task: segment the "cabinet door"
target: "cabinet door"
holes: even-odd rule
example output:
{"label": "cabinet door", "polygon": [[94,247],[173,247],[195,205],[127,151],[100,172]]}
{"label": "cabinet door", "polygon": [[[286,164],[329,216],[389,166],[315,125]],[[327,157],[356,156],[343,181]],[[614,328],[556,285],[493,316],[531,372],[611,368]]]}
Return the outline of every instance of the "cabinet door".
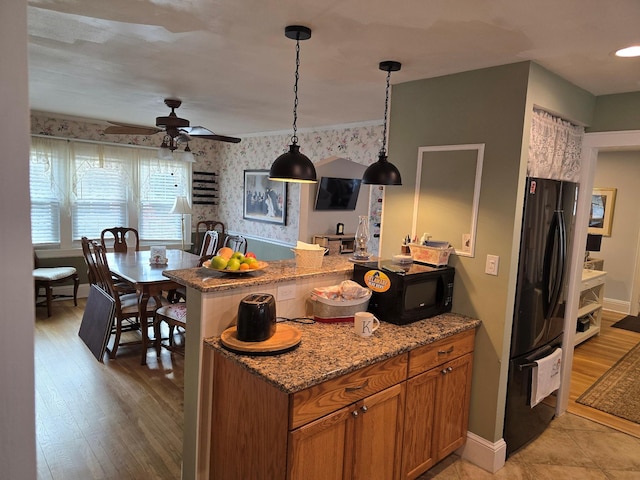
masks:
{"label": "cabinet door", "polygon": [[436,463],[440,460],[464,444],[466,439],[468,424],[472,368],[472,355],[468,354],[449,362],[435,370],[439,370],[438,390],[436,396],[436,407],[434,423],[434,434],[433,438]]}
{"label": "cabinet door", "polygon": [[342,480],[345,463],[345,451],[347,444],[347,424],[352,417],[353,406],[343,408],[332,414],[326,416],[294,430],[289,433],[287,460],[287,480]]}
{"label": "cabinet door", "polygon": [[433,369],[408,380],[406,390],[405,424],[403,440],[402,469],[402,479],[413,480],[435,464],[435,458],[432,442],[438,383],[442,374],[440,373],[441,369]]}
{"label": "cabinet door", "polygon": [[[356,404],[352,414],[353,438],[352,461],[347,460],[347,466],[352,465],[352,472],[345,472],[345,479],[362,480],[393,480],[399,478],[401,463],[401,451],[403,427],[404,398],[406,385],[401,383],[371,396]],[[354,417],[353,413],[359,414]]]}

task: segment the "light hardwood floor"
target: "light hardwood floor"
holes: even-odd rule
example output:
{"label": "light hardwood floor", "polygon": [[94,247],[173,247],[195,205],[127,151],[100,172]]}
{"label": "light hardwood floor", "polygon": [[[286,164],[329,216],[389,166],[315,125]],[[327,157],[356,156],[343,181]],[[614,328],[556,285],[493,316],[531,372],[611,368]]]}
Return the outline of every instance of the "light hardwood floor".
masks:
{"label": "light hardwood floor", "polygon": [[602,327],[600,335],[593,337],[575,348],[572,372],[568,412],[575,414],[640,438],[640,425],[577,403],[574,401],[609,369],[618,360],[622,357],[633,347],[640,342],[640,333],[611,327],[611,325],[626,315],[612,312],[604,311],[602,319]]}
{"label": "light hardwood floor", "polygon": [[116,360],[111,360],[105,355],[104,363],[99,363],[79,337],[78,334],[86,299],[79,299],[77,308],[68,300],[54,303],[53,316],[46,319],[46,309],[37,308],[35,329],[36,419],[37,430],[38,478],[43,480],[134,479],[179,479],[181,470],[183,418],[183,358],[164,349],[159,360],[153,348],[149,349],[146,366],[140,366],[139,346],[121,347]]}

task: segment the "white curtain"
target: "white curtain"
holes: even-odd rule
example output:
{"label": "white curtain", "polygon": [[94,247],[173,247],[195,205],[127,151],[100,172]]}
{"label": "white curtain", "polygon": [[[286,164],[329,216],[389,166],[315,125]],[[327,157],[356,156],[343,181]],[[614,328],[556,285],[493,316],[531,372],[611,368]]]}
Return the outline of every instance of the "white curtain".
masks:
{"label": "white curtain", "polygon": [[584,128],[570,123],[539,109],[535,109],[533,114],[530,138],[527,175],[531,177],[545,178],[575,182],[578,182],[580,174],[580,163],[582,143],[584,135]]}

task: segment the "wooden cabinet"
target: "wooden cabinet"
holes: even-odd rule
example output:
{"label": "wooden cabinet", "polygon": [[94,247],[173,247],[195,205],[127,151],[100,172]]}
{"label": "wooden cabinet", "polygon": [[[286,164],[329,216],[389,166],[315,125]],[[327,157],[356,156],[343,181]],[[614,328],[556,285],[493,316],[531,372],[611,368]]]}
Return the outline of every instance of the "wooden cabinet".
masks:
{"label": "wooden cabinet", "polygon": [[407,384],[403,446],[402,479],[414,479],[430,468],[437,462],[464,444],[467,431],[472,369],[472,355],[474,340],[474,331],[470,331],[410,352],[409,377]]}
{"label": "wooden cabinet", "polygon": [[285,393],[218,352],[214,353],[214,365],[210,478],[230,480],[383,480],[414,479],[465,442],[467,431],[473,346],[475,331],[470,330],[393,357],[291,394]]}
{"label": "wooden cabinet", "polygon": [[403,382],[364,399],[325,417],[293,430],[289,436],[287,479],[292,480],[302,479],[307,480],[390,480],[397,479],[400,471],[405,386]]}
{"label": "wooden cabinet", "polygon": [[574,346],[600,333],[605,281],[606,272],[601,270],[583,269],[580,294],[576,329],[577,329],[574,341]]}

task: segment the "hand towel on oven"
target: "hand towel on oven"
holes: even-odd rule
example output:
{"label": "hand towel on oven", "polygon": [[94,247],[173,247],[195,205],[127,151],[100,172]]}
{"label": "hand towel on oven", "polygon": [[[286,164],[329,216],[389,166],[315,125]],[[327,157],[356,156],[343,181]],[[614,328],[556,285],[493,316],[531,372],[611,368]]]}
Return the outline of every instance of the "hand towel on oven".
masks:
{"label": "hand towel on oven", "polygon": [[532,408],[549,395],[560,387],[561,374],[560,373],[561,368],[562,348],[557,348],[554,352],[547,356],[535,361],[537,366],[533,368],[532,374],[531,399],[530,403]]}

